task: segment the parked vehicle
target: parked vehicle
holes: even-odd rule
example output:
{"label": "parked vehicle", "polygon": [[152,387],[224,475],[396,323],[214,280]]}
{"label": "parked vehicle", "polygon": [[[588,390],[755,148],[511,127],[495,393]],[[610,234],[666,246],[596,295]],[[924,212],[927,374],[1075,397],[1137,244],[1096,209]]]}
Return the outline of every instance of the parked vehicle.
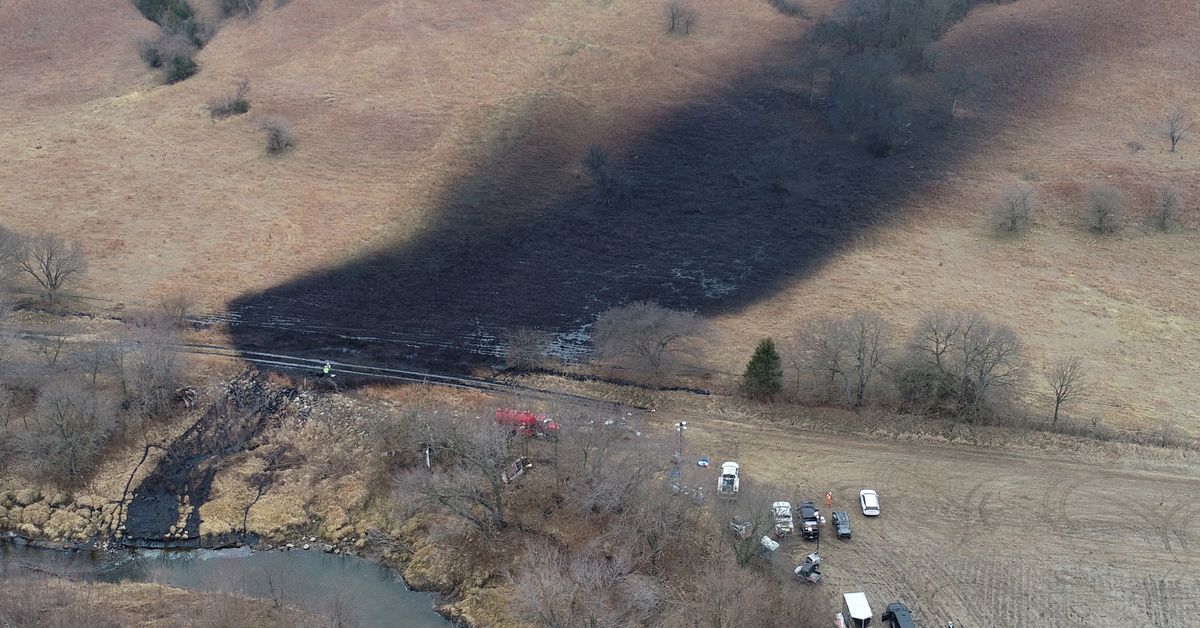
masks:
{"label": "parked vehicle", "polygon": [[862,511],[865,516],[876,516],[880,515],[880,505],[878,493],[871,489],[864,489],[860,491],[860,503]]}
{"label": "parked vehicle", "polygon": [[805,540],[814,540],[819,538],[820,532],[820,514],[814,502],[806,500],[799,503],[798,508],[800,514],[802,535]]}
{"label": "parked vehicle", "polygon": [[740,487],[740,468],[737,462],[730,461],[722,463],[721,472],[717,484],[719,497],[732,498],[736,498],[738,492]]}
{"label": "parked vehicle", "polygon": [[859,592],[843,594],[843,612],[839,613],[843,624],[851,628],[868,628],[873,618],[873,614],[868,603],[865,593]]}
{"label": "parked vehicle", "polygon": [[730,529],[734,535],[741,539],[747,539],[753,531],[753,523],[747,518],[738,515],[733,517],[729,524]]}
{"label": "parked vehicle", "polygon": [[772,504],[772,509],[774,517],[774,532],[777,537],[784,537],[794,535],[794,523],[791,504],[785,501],[777,501]]}
{"label": "parked vehicle", "polygon": [[499,425],[510,428],[512,435],[516,436],[546,438],[552,440],[557,439],[559,428],[559,424],[551,419],[546,418],[545,415],[538,415],[531,412],[508,409],[497,409],[496,414],[496,421]]}
{"label": "parked vehicle", "polygon": [[916,625],[908,608],[902,602],[893,602],[887,606],[882,618],[889,628],[916,628]]}
{"label": "parked vehicle", "polygon": [[832,513],[832,521],[836,534],[839,539],[848,539],[852,538],[852,532],[848,513],[844,511],[836,511]]}

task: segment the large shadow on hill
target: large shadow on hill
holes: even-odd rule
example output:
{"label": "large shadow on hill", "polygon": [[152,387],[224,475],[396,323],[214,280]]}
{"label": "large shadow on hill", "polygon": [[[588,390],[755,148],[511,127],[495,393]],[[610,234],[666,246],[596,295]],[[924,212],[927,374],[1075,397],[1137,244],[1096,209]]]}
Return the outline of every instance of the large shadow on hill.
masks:
{"label": "large shadow on hill", "polygon": [[[505,330],[521,327],[558,332],[566,352],[586,346],[586,336],[577,333],[608,307],[641,298],[710,315],[732,311],[773,296],[783,286],[806,276],[870,225],[894,218],[899,207],[975,148],[963,140],[1020,120],[998,105],[972,121],[956,121],[941,129],[930,129],[916,116],[912,143],[892,157],[875,158],[841,134],[823,130],[820,114],[809,110],[804,96],[779,89],[771,72],[752,67],[727,88],[673,111],[622,151],[614,168],[629,180],[628,199],[606,205],[588,185],[562,175],[551,149],[497,153],[448,193],[434,225],[422,237],[236,301],[231,309],[235,339],[243,350],[284,348],[321,358],[347,359],[342,351],[361,352],[354,357],[389,362],[449,366],[492,359]],[[561,194],[549,201],[527,192],[530,180],[561,182]],[[984,45],[1004,50],[1013,33],[995,32]],[[1069,50],[1056,50],[1061,65],[1074,63]],[[1021,115],[1037,115],[1025,99]]]}

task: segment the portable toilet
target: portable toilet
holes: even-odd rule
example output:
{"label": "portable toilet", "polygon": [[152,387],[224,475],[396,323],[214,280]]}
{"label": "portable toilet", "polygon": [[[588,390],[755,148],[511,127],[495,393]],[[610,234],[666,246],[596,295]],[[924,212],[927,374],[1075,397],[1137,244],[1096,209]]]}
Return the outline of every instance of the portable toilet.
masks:
{"label": "portable toilet", "polygon": [[847,626],[850,628],[865,628],[870,627],[873,615],[868,603],[865,593],[861,592],[843,594],[844,602],[844,615],[847,620]]}

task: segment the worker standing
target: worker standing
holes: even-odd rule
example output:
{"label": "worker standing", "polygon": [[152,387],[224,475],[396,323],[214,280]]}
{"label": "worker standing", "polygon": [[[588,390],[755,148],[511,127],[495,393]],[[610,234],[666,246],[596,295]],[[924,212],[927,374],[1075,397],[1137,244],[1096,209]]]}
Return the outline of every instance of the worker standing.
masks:
{"label": "worker standing", "polygon": [[323,366],[322,372],[324,377],[330,377],[332,373],[332,366],[330,361],[326,361]]}
{"label": "worker standing", "polygon": [[825,496],[827,504],[827,509],[832,509],[833,499],[832,492],[828,491]]}

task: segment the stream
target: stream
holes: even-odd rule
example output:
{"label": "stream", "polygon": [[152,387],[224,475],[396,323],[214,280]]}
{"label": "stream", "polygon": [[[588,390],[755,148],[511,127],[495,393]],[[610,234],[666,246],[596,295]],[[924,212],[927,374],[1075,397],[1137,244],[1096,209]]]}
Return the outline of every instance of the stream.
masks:
{"label": "stream", "polygon": [[444,628],[454,625],[433,611],[433,595],[408,590],[401,578],[390,570],[364,559],[315,551],[255,551],[245,548],[218,550],[140,550],[117,554],[96,554],[32,548],[0,541],[0,581],[8,574],[32,568],[66,576],[110,582],[151,582],[186,589],[233,593],[271,599],[321,615],[338,596],[342,605],[349,608],[354,625],[365,627],[402,626],[416,628]]}

